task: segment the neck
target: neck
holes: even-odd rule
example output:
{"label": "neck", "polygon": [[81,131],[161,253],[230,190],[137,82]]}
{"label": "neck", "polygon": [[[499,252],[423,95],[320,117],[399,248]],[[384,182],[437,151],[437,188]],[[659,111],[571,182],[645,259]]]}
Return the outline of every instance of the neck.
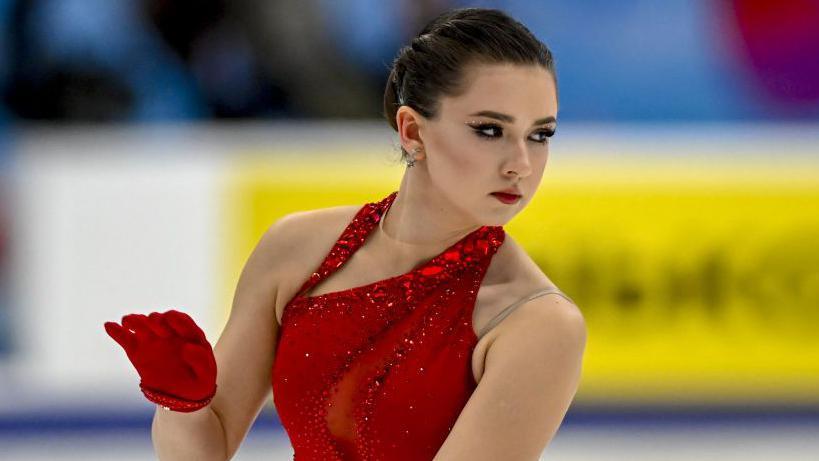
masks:
{"label": "neck", "polygon": [[[457,241],[476,229],[474,228],[459,229],[447,232],[442,237],[434,240],[407,240],[402,237],[398,237],[396,229],[402,228],[401,223],[414,222],[423,222],[430,218],[409,218],[402,212],[407,202],[400,189],[398,194],[393,201],[387,208],[379,221],[379,235],[393,247],[399,250],[407,249],[414,254],[439,251]],[[389,223],[386,222],[389,216]],[[397,214],[391,212],[395,210]]]}
{"label": "neck", "polygon": [[393,244],[404,247],[419,248],[426,249],[435,247],[439,247],[446,244],[446,242],[439,241],[417,242],[410,242],[399,239],[389,234],[384,228],[384,222],[386,221],[387,215],[392,207],[392,203],[387,209],[382,217],[379,221],[379,230],[382,237]]}

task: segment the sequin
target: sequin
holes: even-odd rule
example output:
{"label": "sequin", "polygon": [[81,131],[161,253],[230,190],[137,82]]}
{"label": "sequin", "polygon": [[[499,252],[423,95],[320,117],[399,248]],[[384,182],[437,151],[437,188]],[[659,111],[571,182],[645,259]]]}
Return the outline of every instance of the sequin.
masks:
{"label": "sequin", "polygon": [[404,274],[361,286],[315,296],[305,296],[310,289],[333,273],[362,245],[396,197],[397,190],[380,201],[364,204],[341,234],[327,256],[284,309],[271,380],[276,411],[293,447],[295,461],[326,461],[431,460],[440,448],[476,386],[471,369],[471,356],[477,341],[472,324],[472,313],[477,292],[492,257],[504,240],[505,232],[501,226],[483,226],[470,233],[425,263]]}

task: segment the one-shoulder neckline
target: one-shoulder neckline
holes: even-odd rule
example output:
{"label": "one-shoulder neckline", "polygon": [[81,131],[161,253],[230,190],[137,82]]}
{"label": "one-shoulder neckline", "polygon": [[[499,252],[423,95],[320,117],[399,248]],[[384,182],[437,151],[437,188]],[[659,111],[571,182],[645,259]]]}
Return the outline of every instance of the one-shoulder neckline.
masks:
{"label": "one-shoulder neckline", "polygon": [[296,297],[300,299],[311,300],[318,299],[329,296],[343,294],[360,290],[365,288],[369,288],[379,284],[390,282],[400,278],[409,276],[420,271],[436,262],[444,256],[444,254],[455,249],[455,248],[469,237],[481,230],[479,227],[465,236],[427,261],[419,264],[416,268],[404,273],[375,281],[366,284],[340,290],[310,296],[300,295]]}
{"label": "one-shoulder neckline", "polygon": [[[308,296],[303,294],[305,291],[304,286],[294,300],[312,301],[352,293],[407,277],[420,272],[428,267],[438,263],[443,266],[449,263],[444,256],[451,251],[458,250],[471,238],[477,234],[489,230],[490,226],[482,226],[470,232],[429,259],[407,272],[349,288]],[[368,207],[372,207],[372,211],[378,214],[378,218],[367,222],[369,227],[362,238],[362,242],[345,258],[344,263],[365,244],[380,220],[392,203],[397,195],[397,190],[381,201],[367,204],[358,212],[357,216]],[[316,285],[336,271],[332,271],[311,285],[306,291],[312,290]],[[346,233],[354,223],[350,222],[342,234]],[[320,269],[326,264],[327,257],[318,268]],[[338,243],[338,239],[333,247],[334,250]]]}

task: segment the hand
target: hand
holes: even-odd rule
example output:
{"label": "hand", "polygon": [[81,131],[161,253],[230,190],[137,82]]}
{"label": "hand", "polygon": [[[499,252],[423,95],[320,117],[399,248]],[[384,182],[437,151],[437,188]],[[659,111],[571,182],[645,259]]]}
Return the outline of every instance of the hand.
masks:
{"label": "hand", "polygon": [[153,312],[147,316],[140,314],[130,314],[122,317],[122,325],[110,321],[104,324],[106,332],[123,348],[141,378],[140,387],[154,393],[158,392],[172,398],[198,402],[210,398],[215,394],[216,382],[216,363],[212,348],[204,333],[189,315],[175,310],[170,310],[163,313]]}

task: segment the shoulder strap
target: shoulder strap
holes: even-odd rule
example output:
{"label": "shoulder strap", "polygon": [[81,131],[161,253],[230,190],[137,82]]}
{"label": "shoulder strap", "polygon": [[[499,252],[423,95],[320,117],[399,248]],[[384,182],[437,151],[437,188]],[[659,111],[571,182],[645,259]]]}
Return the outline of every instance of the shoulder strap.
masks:
{"label": "shoulder strap", "polygon": [[308,291],[339,268],[363,243],[373,229],[377,226],[381,215],[391,204],[397,195],[397,190],[379,201],[365,203],[347,224],[326,256],[316,269],[302,285],[295,296],[302,296]]}
{"label": "shoulder strap", "polygon": [[375,203],[365,203],[357,212],[342,231],[327,254],[317,268],[303,284],[298,291],[296,297],[302,296],[308,291],[339,268],[361,245],[374,226],[372,214],[377,212]]}
{"label": "shoulder strap", "polygon": [[540,289],[516,301],[499,312],[481,331],[478,335],[478,339],[482,338],[485,334],[509,315],[519,306],[528,301],[537,297],[552,293],[557,294],[565,298],[574,304],[574,301],[557,288],[555,287],[549,287],[551,288]]}

